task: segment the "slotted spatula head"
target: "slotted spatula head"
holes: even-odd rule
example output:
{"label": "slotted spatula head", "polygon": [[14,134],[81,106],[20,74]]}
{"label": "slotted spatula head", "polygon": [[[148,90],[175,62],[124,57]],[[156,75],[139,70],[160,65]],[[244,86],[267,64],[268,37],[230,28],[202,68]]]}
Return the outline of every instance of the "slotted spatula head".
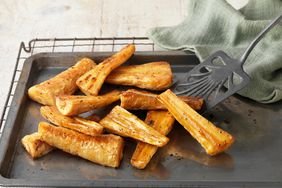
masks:
{"label": "slotted spatula head", "polygon": [[225,52],[221,51],[217,51],[206,59],[205,61],[195,67],[185,75],[186,76],[175,83],[173,89],[174,93],[178,95],[199,96],[205,98],[205,105],[202,111],[207,111],[230,96],[237,92],[246,86],[250,81],[250,77],[243,71],[242,63],[237,60],[230,58]]}
{"label": "slotted spatula head", "polygon": [[256,37],[250,44],[245,51],[239,61],[230,57],[222,51],[218,51],[210,56],[203,62],[194,68],[183,78],[175,83],[172,88],[175,94],[180,95],[199,96],[205,98],[205,105],[202,112],[204,112],[210,109],[227,98],[245,87],[250,81],[249,76],[245,73],[243,69],[243,65],[251,51],[262,38],[268,32],[282,19],[282,14],[280,14],[267,25]]}

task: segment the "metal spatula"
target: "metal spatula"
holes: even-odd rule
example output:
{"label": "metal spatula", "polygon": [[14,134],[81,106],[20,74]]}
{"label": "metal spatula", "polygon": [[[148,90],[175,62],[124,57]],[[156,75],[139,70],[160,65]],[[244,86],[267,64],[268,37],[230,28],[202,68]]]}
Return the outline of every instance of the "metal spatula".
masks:
{"label": "metal spatula", "polygon": [[205,60],[190,71],[184,77],[181,81],[177,81],[172,88],[175,94],[180,95],[199,96],[205,98],[205,106],[202,112],[207,111],[230,96],[237,92],[246,86],[250,81],[250,79],[246,72],[244,71],[243,66],[248,56],[257,43],[261,40],[266,33],[279,22],[282,17],[282,13],[281,15],[274,19],[268,26],[263,29],[247,48],[239,61],[230,57],[223,51],[218,51],[210,56]]}

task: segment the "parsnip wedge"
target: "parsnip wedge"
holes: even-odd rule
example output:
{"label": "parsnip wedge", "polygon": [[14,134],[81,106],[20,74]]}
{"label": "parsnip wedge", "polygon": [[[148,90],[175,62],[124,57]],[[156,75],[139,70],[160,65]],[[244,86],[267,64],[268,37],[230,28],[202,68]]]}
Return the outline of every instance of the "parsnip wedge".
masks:
{"label": "parsnip wedge", "polygon": [[77,95],[61,96],[56,97],[56,106],[60,113],[67,116],[71,116],[76,115],[95,109],[101,108],[106,106],[120,99],[120,95],[121,91],[115,90],[104,95],[98,96],[81,96]]}
{"label": "parsnip wedge", "polygon": [[29,87],[28,93],[29,97],[33,100],[44,105],[55,105],[55,98],[56,96],[65,95],[69,95],[73,94],[76,90],[77,89],[76,80],[82,75],[93,68],[96,64],[92,60],[87,58],[83,58],[73,66],[50,79],[39,84],[35,85],[30,88]]}
{"label": "parsnip wedge", "polygon": [[135,51],[135,46],[133,45],[128,45],[122,49],[118,52],[112,56],[106,59],[91,70],[86,73],[79,78],[76,82],[81,91],[87,95],[92,95],[97,96],[106,78],[110,73],[113,70],[119,66],[124,63],[132,56]]}
{"label": "parsnip wedge", "polygon": [[163,62],[153,62],[140,65],[124,66],[122,66],[116,69],[107,77],[106,82],[111,84],[133,86],[145,89],[154,90],[163,90],[168,88],[172,85],[173,79],[173,75],[169,63],[165,62],[161,61]]}
{"label": "parsnip wedge", "polygon": [[28,135],[24,136],[21,141],[21,142],[23,146],[33,159],[35,159],[41,157],[45,155],[54,149],[53,147],[41,140],[40,141],[40,136],[36,131],[35,133]]}
{"label": "parsnip wedge", "polygon": [[62,150],[73,155],[76,155],[88,160],[105,166],[114,167],[118,167],[122,158],[122,154],[124,143],[123,139],[119,136],[108,134],[109,135],[104,135],[90,136],[83,134],[61,127],[57,127],[52,125],[45,122],[40,122],[38,128],[38,132],[42,140],[52,146]]}
{"label": "parsnip wedge", "polygon": [[[157,99],[157,95],[146,91],[137,90],[133,89],[129,89],[129,90],[123,92],[120,96],[121,103],[121,107],[122,107],[128,110],[164,110],[167,108]],[[185,96],[177,96],[181,99],[191,107],[196,110],[200,110],[204,102],[205,101],[201,98],[197,97]]]}
{"label": "parsnip wedge", "polygon": [[161,94],[157,97],[166,107],[180,124],[200,143],[205,150],[207,154],[211,155],[215,155],[227,149],[231,146],[235,139],[228,133],[221,129],[217,127],[199,114],[195,111],[188,105],[176,96],[171,90],[167,90]]}
{"label": "parsnip wedge", "polygon": [[[172,116],[170,112],[166,111],[158,110],[160,111],[150,111],[148,112],[146,117],[145,122],[146,123],[163,135],[167,135],[171,130],[173,126],[175,120],[173,116]],[[157,151],[158,147],[153,145],[148,144],[143,142],[138,142],[138,143],[131,159],[131,164],[135,167],[139,169],[144,169],[150,161],[153,156]]]}
{"label": "parsnip wedge", "polygon": [[137,117],[126,110],[119,106],[115,106],[109,114],[100,121],[100,124],[109,131],[122,136],[129,137],[133,138],[140,141],[161,147],[165,145],[169,140],[168,138],[164,136],[154,129],[145,123]]}
{"label": "parsnip wedge", "polygon": [[[93,122],[97,123],[94,125],[99,125],[99,128],[103,126],[100,125],[95,121],[79,117],[71,117],[78,123],[80,123],[87,126],[92,127],[93,126]],[[100,134],[102,133],[101,131]]]}
{"label": "parsnip wedge", "polygon": [[93,136],[99,134],[101,134],[103,131],[103,126],[96,122],[81,118],[74,118],[62,115],[56,108],[55,106],[42,106],[40,109],[41,115],[46,119],[52,123],[56,125],[71,129],[88,135]]}

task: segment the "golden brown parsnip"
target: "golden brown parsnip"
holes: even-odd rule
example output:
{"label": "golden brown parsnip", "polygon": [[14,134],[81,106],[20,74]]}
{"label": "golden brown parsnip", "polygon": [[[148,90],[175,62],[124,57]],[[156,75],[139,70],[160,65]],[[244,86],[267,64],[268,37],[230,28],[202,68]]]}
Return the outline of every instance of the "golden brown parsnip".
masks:
{"label": "golden brown parsnip", "polygon": [[[137,90],[133,89],[129,89],[129,90],[123,92],[120,96],[121,103],[121,107],[122,107],[129,110],[164,110],[167,108],[157,99],[157,95],[146,91]],[[177,96],[180,98],[191,107],[196,110],[200,110],[204,102],[205,101],[201,98],[197,97],[185,96]]]}
{"label": "golden brown parsnip", "polygon": [[147,143],[161,147],[165,145],[169,140],[168,138],[164,136],[154,129],[145,123],[137,117],[126,110],[119,106],[115,106],[109,114],[100,121],[100,124],[109,131],[122,136],[134,138],[134,139]]}
{"label": "golden brown parsnip", "polygon": [[[148,112],[146,117],[145,122],[146,123],[163,135],[167,135],[171,130],[173,126],[173,124],[175,120],[173,116],[167,111],[160,110],[158,111],[150,111]],[[135,167],[139,169],[144,169],[150,161],[153,156],[157,151],[158,147],[153,145],[148,144],[143,142],[138,142],[138,143],[131,159],[131,164]]]}
{"label": "golden brown parsnip", "polygon": [[21,142],[23,146],[33,159],[35,159],[41,157],[45,155],[54,149],[53,147],[41,140],[40,141],[40,136],[36,131],[35,133],[28,135],[24,136],[21,141]]}
{"label": "golden brown parsnip", "polygon": [[163,90],[168,88],[172,85],[173,79],[173,75],[169,63],[165,62],[151,62],[153,63],[148,63],[140,65],[124,66],[122,66],[116,69],[107,77],[106,82],[111,84],[133,86],[145,89],[156,90]]}
{"label": "golden brown parsnip", "polygon": [[114,167],[118,167],[122,158],[122,154],[124,143],[123,139],[119,136],[113,135],[112,134],[104,135],[90,136],[74,131],[61,127],[57,127],[52,125],[45,122],[40,122],[38,128],[38,132],[42,140],[52,146],[62,150],[73,155],[76,155],[88,160],[105,166]]}
{"label": "golden brown parsnip", "polygon": [[127,61],[134,53],[135,51],[135,46],[133,45],[128,45],[122,49],[118,52],[112,56],[106,59],[91,70],[86,73],[79,78],[76,82],[81,91],[87,95],[90,95],[97,96],[107,76],[116,68]]}
{"label": "golden brown parsnip", "polygon": [[[72,117],[76,122],[87,126],[92,127],[93,126],[93,122],[97,123],[94,125],[98,125],[100,124],[95,121],[83,118],[76,116],[78,117]],[[101,124],[99,128],[102,127]],[[103,129],[101,133],[100,131],[100,135],[103,131]]]}
{"label": "golden brown parsnip", "polygon": [[28,93],[29,97],[33,100],[44,105],[55,105],[55,98],[56,96],[65,95],[70,95],[74,93],[77,89],[76,80],[82,75],[93,68],[96,64],[92,60],[87,58],[83,58],[73,66],[50,79],[39,84],[35,85],[30,88],[29,87]]}
{"label": "golden brown parsnip", "polygon": [[179,123],[198,141],[209,155],[215,155],[227,149],[231,146],[235,139],[228,133],[221,129],[217,127],[199,114],[195,111],[188,105],[176,96],[171,90],[167,90],[161,94],[157,97],[166,107]]}
{"label": "golden brown parsnip", "polygon": [[81,118],[74,118],[62,115],[56,108],[55,106],[42,106],[40,109],[41,115],[46,119],[52,123],[56,125],[68,128],[85,134],[92,136],[99,134],[101,134],[103,131],[103,126],[96,122]]}
{"label": "golden brown parsnip", "polygon": [[115,90],[104,95],[98,96],[92,96],[74,95],[60,96],[56,97],[56,106],[60,113],[67,116],[71,116],[76,115],[95,109],[101,108],[106,106],[120,99],[120,95],[121,91]]}

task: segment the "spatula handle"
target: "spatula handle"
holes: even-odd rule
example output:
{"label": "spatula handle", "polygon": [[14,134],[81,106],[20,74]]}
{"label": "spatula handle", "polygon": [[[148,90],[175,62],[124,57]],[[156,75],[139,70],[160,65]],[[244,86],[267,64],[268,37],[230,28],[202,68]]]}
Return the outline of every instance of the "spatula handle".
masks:
{"label": "spatula handle", "polygon": [[282,14],[279,15],[279,16],[274,19],[262,30],[250,44],[245,51],[240,60],[241,65],[243,65],[245,62],[250,53],[259,41],[263,38],[265,34],[269,31],[277,24],[278,24],[282,17]]}

